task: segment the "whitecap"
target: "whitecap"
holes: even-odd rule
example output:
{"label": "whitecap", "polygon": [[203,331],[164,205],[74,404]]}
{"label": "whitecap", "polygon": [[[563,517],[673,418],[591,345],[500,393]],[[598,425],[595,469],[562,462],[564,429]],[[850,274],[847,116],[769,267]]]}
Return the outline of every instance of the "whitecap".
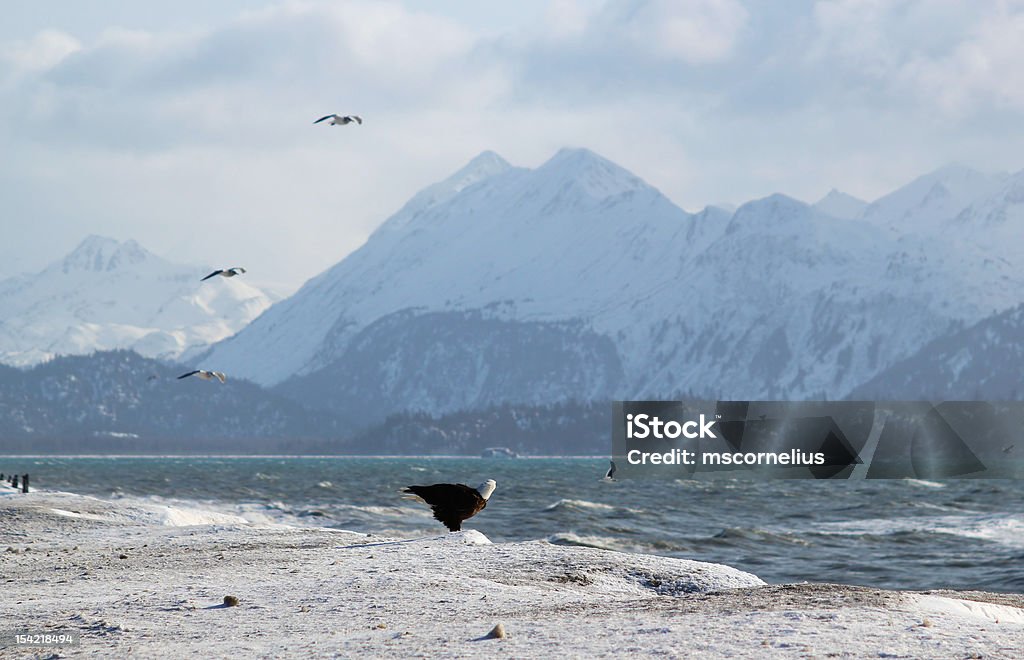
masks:
{"label": "whitecap", "polygon": [[946,488],[946,484],[941,483],[922,479],[905,479],[904,481],[909,484],[923,487],[939,489],[940,488]]}
{"label": "whitecap", "polygon": [[1024,548],[1024,514],[985,514],[981,515],[954,515],[888,519],[872,519],[827,523],[820,523],[815,531],[822,534],[859,536],[860,535],[888,535],[910,532],[938,533],[967,538],[983,540],[1014,548]]}

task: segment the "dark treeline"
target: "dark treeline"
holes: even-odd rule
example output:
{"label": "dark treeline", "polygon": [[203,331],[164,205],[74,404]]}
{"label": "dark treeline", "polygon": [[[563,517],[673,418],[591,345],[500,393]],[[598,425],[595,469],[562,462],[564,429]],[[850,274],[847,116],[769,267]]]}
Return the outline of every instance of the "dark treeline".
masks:
{"label": "dark treeline", "polygon": [[499,406],[480,411],[467,411],[436,417],[421,413],[405,413],[391,416],[381,424],[348,438],[260,438],[146,437],[72,436],[56,438],[27,438],[0,440],[0,454],[97,454],[142,455],[234,454],[243,455],[277,454],[374,455],[479,455],[484,448],[499,446],[508,447],[521,454],[540,455],[603,455],[610,450],[611,402],[591,403],[573,403],[550,406]]}
{"label": "dark treeline", "polygon": [[0,453],[296,453],[302,451],[307,438],[320,443],[343,435],[344,423],[328,411],[311,410],[249,382],[231,379],[226,383],[176,379],[184,370],[142,357],[131,351],[113,351],[84,356],[62,357],[25,371],[0,366]]}
{"label": "dark treeline", "polygon": [[326,441],[322,438],[283,439],[279,438],[214,438],[188,437],[170,438],[72,437],[0,439],[0,455],[206,455],[287,455],[320,453]]}
{"label": "dark treeline", "polygon": [[324,444],[324,453],[337,453],[367,455],[410,454],[419,455],[478,455],[487,447],[507,447],[520,454],[533,455],[606,455],[610,452],[611,432],[611,402],[567,402],[548,406],[518,406],[507,404],[482,410],[457,412],[435,418],[425,413],[404,413],[391,416],[381,424],[336,445]]}
{"label": "dark treeline", "polygon": [[[229,378],[226,383],[176,379],[184,370],[124,350],[63,357],[27,370],[0,366],[0,454],[119,454],[128,455],[179,454],[478,455],[486,447],[507,447],[523,455],[606,455],[611,441],[611,401],[565,402],[548,405],[498,404],[474,410],[438,415],[421,412],[396,412],[369,428],[359,428],[330,409],[313,409],[250,382]],[[699,398],[689,393],[681,398]]]}

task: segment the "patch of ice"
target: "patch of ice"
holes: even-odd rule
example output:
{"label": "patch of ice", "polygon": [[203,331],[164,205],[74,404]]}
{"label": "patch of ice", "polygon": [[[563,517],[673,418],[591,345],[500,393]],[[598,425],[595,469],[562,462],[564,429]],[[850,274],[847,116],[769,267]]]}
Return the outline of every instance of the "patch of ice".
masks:
{"label": "patch of ice", "polygon": [[582,536],[569,532],[551,534],[547,539],[548,542],[557,545],[589,547],[608,550],[620,550],[619,543],[614,538],[591,535]]}
{"label": "patch of ice", "polygon": [[914,604],[919,611],[926,612],[931,612],[956,615],[989,621],[1002,624],[1011,624],[1024,625],[1024,609],[1010,606],[931,595],[923,595],[915,598]]}
{"label": "patch of ice", "polygon": [[356,546],[345,546],[352,547],[401,546],[411,544],[432,544],[455,545],[492,545],[490,539],[477,530],[463,530],[458,532],[454,532],[439,536],[412,539],[392,540],[376,543],[360,544]]}
{"label": "patch of ice", "polygon": [[110,521],[110,518],[94,514],[79,513],[57,508],[51,508],[50,511],[55,514],[66,517],[102,521]]}
{"label": "patch of ice", "polygon": [[248,524],[248,521],[240,516],[209,511],[172,506],[156,507],[157,514],[161,524],[168,526],[186,526],[220,524]]}

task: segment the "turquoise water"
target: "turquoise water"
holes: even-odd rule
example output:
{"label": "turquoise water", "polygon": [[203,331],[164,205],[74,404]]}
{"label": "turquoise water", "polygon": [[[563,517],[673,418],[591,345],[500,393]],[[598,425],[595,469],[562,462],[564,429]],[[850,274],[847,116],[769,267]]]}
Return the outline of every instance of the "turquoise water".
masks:
{"label": "turquoise water", "polygon": [[973,588],[1024,593],[1024,482],[999,480],[901,481],[752,481],[729,479],[710,481],[603,481],[607,461],[599,459],[354,458],[32,458],[0,458],[0,472],[30,473],[33,487],[108,497],[167,501],[241,514],[249,519],[331,527],[404,537],[446,532],[423,505],[403,500],[398,490],[407,485],[455,481],[475,485],[490,477],[499,484],[487,508],[464,526],[484,532],[493,542],[545,539],[554,543],[575,544],[724,563],[757,574],[768,582],[827,581],[895,588]]}

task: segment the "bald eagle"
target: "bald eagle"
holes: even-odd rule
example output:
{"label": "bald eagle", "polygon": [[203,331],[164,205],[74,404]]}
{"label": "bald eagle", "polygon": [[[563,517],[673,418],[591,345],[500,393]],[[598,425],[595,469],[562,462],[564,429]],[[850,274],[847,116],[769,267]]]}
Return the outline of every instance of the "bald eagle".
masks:
{"label": "bald eagle", "polygon": [[422,501],[432,507],[434,518],[441,522],[452,532],[460,531],[462,522],[478,513],[486,507],[489,498],[495,489],[496,481],[488,479],[475,489],[463,484],[438,484],[423,486],[411,485],[402,491]]}

